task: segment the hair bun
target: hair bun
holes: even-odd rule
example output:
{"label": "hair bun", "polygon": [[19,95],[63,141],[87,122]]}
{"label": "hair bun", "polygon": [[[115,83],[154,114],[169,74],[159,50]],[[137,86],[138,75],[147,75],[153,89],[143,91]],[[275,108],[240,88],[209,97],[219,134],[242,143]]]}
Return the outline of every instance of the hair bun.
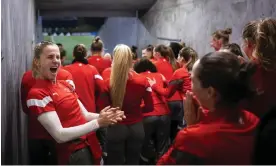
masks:
{"label": "hair bun", "polygon": [[224,30],[223,33],[228,35],[232,34],[232,28],[228,28]]}
{"label": "hair bun", "polygon": [[134,53],[135,51],[136,53],[137,47],[133,45],[131,48],[131,49]]}
{"label": "hair bun", "polygon": [[95,39],[95,42],[97,42],[101,39],[100,38],[98,35]]}

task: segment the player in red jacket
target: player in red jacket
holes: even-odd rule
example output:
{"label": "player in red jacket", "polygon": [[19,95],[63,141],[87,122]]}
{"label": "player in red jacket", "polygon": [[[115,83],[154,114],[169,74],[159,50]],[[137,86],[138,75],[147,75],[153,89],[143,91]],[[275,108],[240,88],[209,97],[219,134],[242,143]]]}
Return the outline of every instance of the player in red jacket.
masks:
{"label": "player in red jacket", "polygon": [[102,73],[102,76],[104,80],[106,80],[110,79],[111,69],[111,67],[108,67],[110,68],[106,68]]}
{"label": "player in red jacket", "polygon": [[74,83],[76,87],[76,91],[80,99],[89,112],[97,112],[96,110],[95,99],[103,90],[104,82],[102,77],[94,66],[88,64],[88,62],[85,58],[87,54],[87,50],[83,44],[79,44],[74,47],[73,53],[74,59],[72,64],[70,65],[65,66],[64,69],[68,71],[72,74]]}
{"label": "player in red jacket", "polygon": [[242,47],[244,51],[251,61],[256,64],[257,68],[255,73],[252,79],[252,81],[255,86],[257,91],[257,95],[250,99],[244,102],[244,107],[258,116],[261,117],[266,114],[266,112],[276,106],[276,97],[275,99],[276,89],[275,87],[276,83],[276,61],[275,57],[276,53],[276,49],[275,45],[276,41],[276,30],[275,32],[276,24],[276,19],[271,18],[268,18],[249,22],[244,28],[242,33],[243,41]]}
{"label": "player in red jacket", "polygon": [[[37,119],[30,116],[28,116],[28,145],[29,155],[29,161],[31,165],[48,165],[57,164],[56,157],[56,155],[52,138],[44,128],[37,120]],[[32,74],[32,70],[28,70],[30,71],[25,72],[22,78],[21,85],[21,102],[23,110],[27,115],[30,115],[29,110],[26,104],[27,98],[27,96],[31,88],[36,84],[36,80],[33,76]],[[74,84],[72,80],[72,76],[68,71],[61,69],[58,72],[57,76],[57,80],[64,80],[71,84],[74,88]]]}
{"label": "player in red jacket", "polygon": [[[176,62],[175,57],[173,56],[171,48],[164,45],[159,45],[154,48],[154,56],[156,60],[154,63],[156,67],[158,72],[162,74],[166,79],[167,80],[171,80],[172,77],[175,70],[177,70],[178,66]],[[181,127],[183,124],[183,119],[181,115],[183,115],[183,100],[179,92],[177,90],[171,97],[167,99],[169,108],[170,108],[171,114],[171,133],[170,138],[171,136],[171,141],[173,141],[177,132],[177,128],[180,124]]]}
{"label": "player in red jacket", "polygon": [[93,66],[96,67],[99,73],[102,74],[103,70],[111,66],[111,62],[112,63],[110,59],[107,59],[102,57],[102,53],[104,48],[103,43],[100,39],[99,37],[96,37],[94,41],[92,42],[91,47],[91,51],[92,55],[88,58],[88,63]]}
{"label": "player in red jacket", "polygon": [[[150,79],[150,81],[149,81],[153,89],[157,91],[160,94],[168,98],[169,98],[174,94],[176,90],[178,90],[182,97],[185,98],[185,95],[188,90],[191,90],[191,83],[190,72],[193,65],[197,59],[197,54],[195,50],[190,47],[185,47],[179,51],[178,62],[180,64],[181,68],[177,69],[173,74],[172,78],[169,80],[169,84],[167,88],[165,88],[161,86],[157,86],[155,83],[155,81]],[[181,80],[182,84],[182,86],[179,86],[178,89],[174,88],[174,82]]]}
{"label": "player in red jacket", "polygon": [[[178,58],[178,62],[182,67],[178,69],[173,73],[172,77],[169,81],[169,85],[165,88],[161,86],[156,86],[154,78],[152,81],[150,78],[149,82],[151,85],[154,91],[168,98],[171,97],[177,90],[181,95],[183,99],[185,99],[185,95],[187,91],[191,90],[191,80],[189,71],[186,69],[191,69],[197,58],[197,54],[195,50],[190,47],[185,47],[180,50]],[[186,126],[185,121],[181,120],[183,119],[184,112],[182,112],[186,110],[184,110],[179,113],[179,122],[174,125],[178,125],[174,127],[173,126],[173,131],[174,135],[182,128]]]}
{"label": "player in red jacket", "polygon": [[75,88],[65,81],[55,80],[61,64],[60,59],[60,54],[58,46],[50,42],[41,42],[35,48],[35,55],[33,61],[33,65],[32,69],[33,75],[36,80],[34,85],[29,92],[27,98],[27,106],[29,110],[29,116],[38,120],[52,137],[56,141],[56,145],[58,164],[72,164],[76,165],[83,164],[98,164],[100,163],[93,158],[96,157],[92,155],[93,149],[95,145],[91,145],[87,137],[87,134],[101,127],[116,123],[124,118],[124,113],[116,108],[107,107],[100,112],[100,114],[92,113],[88,112],[83,105],[75,92]]}
{"label": "player in red jacket", "polygon": [[[209,165],[247,165],[251,163],[251,156],[253,149],[254,137],[254,133],[259,120],[255,115],[240,108],[238,103],[243,99],[251,96],[254,94],[249,85],[250,78],[254,71],[252,65],[247,63],[241,64],[238,58],[231,53],[223,52],[214,52],[206,55],[201,59],[195,63],[192,72],[192,92],[187,92],[185,104],[185,117],[188,127],[181,130],[177,135],[175,141],[168,151],[157,163],[162,164],[171,165],[175,164],[186,165],[204,164]],[[204,114],[199,107],[199,103],[204,109],[210,110]],[[193,98],[194,93],[199,102]]]}
{"label": "player in red jacket", "polygon": [[[152,112],[143,113],[144,118],[143,121],[145,133],[145,137],[142,151],[141,156],[142,159],[146,158],[147,160],[152,159],[155,165],[155,160],[162,156],[166,152],[168,148],[170,131],[170,113],[165,97],[162,96],[155,92],[151,92],[153,103],[154,108]],[[164,81],[164,77],[162,74],[158,73],[156,67],[151,61],[146,58],[142,58],[141,60],[137,62],[134,66],[134,70],[141,75],[146,77],[152,79],[156,80],[156,85],[163,86]],[[157,155],[152,155],[148,153],[152,150],[148,148],[151,146],[151,141],[152,141],[156,151]]]}
{"label": "player in red jacket", "polygon": [[182,67],[186,67],[186,68],[190,74],[192,70],[192,68],[194,64],[198,59],[198,55],[196,51],[191,47],[184,47],[180,50],[179,55],[177,60],[181,68]]}
{"label": "player in red jacket", "polygon": [[[64,69],[69,71],[72,74],[73,78],[76,88],[76,92],[78,95],[80,100],[88,111],[94,113],[98,112],[96,108],[96,100],[97,96],[99,96],[103,90],[104,83],[102,78],[99,74],[97,70],[94,66],[88,64],[88,60],[84,58],[87,56],[87,51],[84,44],[79,44],[74,47],[73,54],[74,59],[72,64],[70,65],[65,66]],[[101,151],[96,135],[97,134],[93,132],[88,136],[93,137],[94,143],[93,141],[94,147],[94,149],[98,149],[94,154],[95,158],[96,158],[100,159],[102,155],[101,156]],[[99,137],[100,140],[102,148],[104,148],[105,141],[104,137]]]}
{"label": "player in red jacket", "polygon": [[[132,67],[132,55],[131,51],[129,47],[125,45],[117,45],[114,50],[113,57],[113,64],[112,64],[110,80],[106,80],[106,93],[103,93],[100,102],[103,107],[110,104],[114,107],[120,107],[124,112],[126,117],[123,121],[118,124],[107,129],[107,164],[124,165],[122,164],[134,165],[139,165],[140,154],[144,138],[144,130],[142,121],[143,119],[143,112],[149,112],[153,111],[153,103],[151,95],[151,88],[146,78],[141,76],[131,69]],[[143,108],[139,107],[143,99],[144,104]]]}
{"label": "player in red jacket", "polygon": [[[173,90],[178,90],[182,97],[185,98],[185,95],[188,90],[191,90],[191,82],[190,73],[189,73],[191,70],[193,65],[197,59],[197,54],[195,50],[190,47],[185,47],[179,51],[178,61],[181,67],[174,72],[172,77],[171,80],[169,80],[170,83],[168,88],[164,88],[159,86],[157,86],[154,84],[154,80],[151,80],[150,83],[152,86],[152,88],[162,95],[163,95],[166,97],[171,97],[174,93],[175,91]],[[178,89],[176,89],[172,87],[173,83],[174,82],[178,80],[182,80],[183,83],[181,85]]]}

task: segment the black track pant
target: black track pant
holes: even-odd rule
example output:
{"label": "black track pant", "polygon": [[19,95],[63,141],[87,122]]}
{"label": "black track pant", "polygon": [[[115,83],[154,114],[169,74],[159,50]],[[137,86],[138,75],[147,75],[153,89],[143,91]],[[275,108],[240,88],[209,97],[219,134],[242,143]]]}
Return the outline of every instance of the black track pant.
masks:
{"label": "black track pant", "polygon": [[175,139],[176,135],[181,128],[185,127],[185,123],[183,119],[184,119],[184,112],[183,101],[172,101],[167,103],[171,112],[171,132],[170,136],[171,142]]}
{"label": "black track pant", "polygon": [[81,149],[80,149],[72,153],[70,156],[68,165],[93,165],[95,164],[94,161],[92,154],[92,153],[89,146],[86,147]]}
{"label": "black track pant", "polygon": [[107,157],[106,164],[109,165],[124,165],[122,164],[131,165],[139,165],[139,163],[140,155],[144,138],[144,129],[142,121],[134,124],[130,125],[126,125],[118,124],[107,129],[107,142],[106,146],[107,152]]}
{"label": "black track pant", "polygon": [[[170,116],[168,115],[165,115],[161,116],[151,116],[145,117],[143,121],[144,125],[145,137],[141,155],[141,158],[148,159],[152,160],[151,159],[155,160],[159,158],[166,152],[167,152],[169,144],[170,128]],[[155,152],[155,153],[152,152],[156,151]]]}

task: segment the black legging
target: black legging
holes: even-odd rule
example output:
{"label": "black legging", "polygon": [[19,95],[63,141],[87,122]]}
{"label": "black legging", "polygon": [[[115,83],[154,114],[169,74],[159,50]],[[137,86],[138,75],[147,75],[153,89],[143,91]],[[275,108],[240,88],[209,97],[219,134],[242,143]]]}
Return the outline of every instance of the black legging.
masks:
{"label": "black legging", "polygon": [[[156,159],[158,159],[166,152],[167,152],[169,144],[170,128],[170,116],[168,115],[165,115],[161,116],[149,116],[144,118],[143,123],[144,123],[145,137],[141,155],[142,155],[141,159],[146,161],[144,162],[149,162],[149,163],[153,162],[152,164],[157,164],[155,163],[154,163]],[[156,153],[153,152],[155,151]]]}
{"label": "black legging", "polygon": [[80,149],[72,153],[70,156],[68,165],[93,165],[95,164],[93,156],[89,146],[87,146],[87,147]]}
{"label": "black legging", "polygon": [[107,129],[107,142],[106,146],[107,154],[107,159],[106,164],[109,165],[139,165],[139,163],[140,155],[144,138],[144,129],[142,121],[131,125],[126,125],[118,124]]}
{"label": "black legging", "polygon": [[171,112],[171,132],[170,136],[171,142],[175,139],[177,132],[178,134],[179,129],[184,127],[185,126],[183,118],[184,118],[184,112],[183,101],[171,101],[167,103]]}

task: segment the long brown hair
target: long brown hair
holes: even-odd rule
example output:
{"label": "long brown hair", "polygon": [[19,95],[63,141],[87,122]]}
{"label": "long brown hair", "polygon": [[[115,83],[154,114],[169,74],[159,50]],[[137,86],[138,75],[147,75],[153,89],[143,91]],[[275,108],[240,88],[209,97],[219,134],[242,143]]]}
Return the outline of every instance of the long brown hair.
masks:
{"label": "long brown hair", "polygon": [[248,40],[254,44],[256,45],[253,53],[258,59],[262,66],[267,70],[276,70],[276,20],[272,18],[267,18],[265,19],[251,21],[245,25],[244,30],[243,28],[242,36],[244,40]]}
{"label": "long brown hair", "polygon": [[124,98],[125,94],[128,77],[129,72],[132,65],[132,54],[131,50],[127,45],[119,44],[114,48],[113,55],[113,62],[111,70],[110,85],[110,93],[113,107],[118,107],[122,108]]}
{"label": "long brown hair", "polygon": [[169,62],[171,65],[174,71],[178,68],[175,57],[174,56],[173,50],[171,48],[161,44],[162,45],[159,45],[154,48],[155,52],[161,53],[160,54],[161,56],[165,58],[168,58]]}
{"label": "long brown hair", "polygon": [[257,27],[256,42],[256,49],[255,53],[262,65],[266,70],[276,70],[276,19],[268,18],[260,20],[260,21]]}
{"label": "long brown hair", "polygon": [[173,51],[171,47],[168,47],[169,52],[168,56],[169,60],[169,62],[171,65],[173,69],[173,71],[174,71],[178,69],[178,65]]}
{"label": "long brown hair", "polygon": [[257,29],[259,21],[255,20],[253,21],[251,21],[244,26],[242,33],[242,38],[245,40],[247,40],[253,43],[254,44],[256,44],[256,41]]}
{"label": "long brown hair", "polygon": [[189,70],[187,71],[191,71],[194,64],[197,60],[198,59],[198,55],[196,51],[193,48],[189,47],[185,47],[181,49],[179,53],[179,55],[181,58],[182,56],[185,61],[186,61],[186,65],[185,63],[187,69]]}

